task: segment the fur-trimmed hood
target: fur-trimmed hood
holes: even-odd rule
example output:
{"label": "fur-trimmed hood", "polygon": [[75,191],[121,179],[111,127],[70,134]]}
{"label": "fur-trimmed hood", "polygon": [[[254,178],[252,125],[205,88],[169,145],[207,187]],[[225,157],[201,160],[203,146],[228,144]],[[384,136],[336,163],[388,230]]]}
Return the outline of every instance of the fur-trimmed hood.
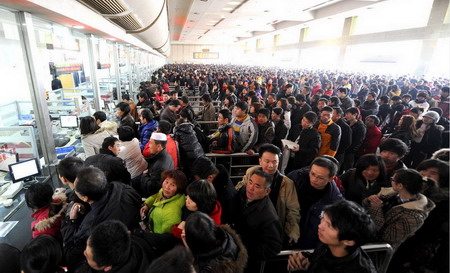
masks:
{"label": "fur-trimmed hood", "polygon": [[[406,209],[422,211],[428,215],[428,214],[435,206],[434,202],[430,199],[428,198],[424,195],[419,193],[418,195],[418,199],[414,201],[408,202],[399,205],[397,205]],[[382,188],[379,194],[379,196],[386,196],[390,197],[396,195],[397,193],[391,188]]]}
{"label": "fur-trimmed hood", "polygon": [[[32,217],[38,220],[43,219],[38,222],[34,225],[34,231],[40,232],[53,227],[59,221],[64,217],[66,211],[67,205],[67,196],[63,193],[52,196],[53,200],[49,207],[37,211],[32,214]],[[49,217],[47,216],[51,214],[51,209],[55,209],[53,216]],[[44,216],[44,219],[41,217]]]}
{"label": "fur-trimmed hood", "polygon": [[198,268],[198,272],[203,273],[209,272],[218,273],[242,273],[247,265],[248,256],[247,251],[238,234],[228,225],[222,225],[218,227],[224,232],[225,237],[222,243],[218,248],[214,249],[207,253],[201,254],[195,257]]}

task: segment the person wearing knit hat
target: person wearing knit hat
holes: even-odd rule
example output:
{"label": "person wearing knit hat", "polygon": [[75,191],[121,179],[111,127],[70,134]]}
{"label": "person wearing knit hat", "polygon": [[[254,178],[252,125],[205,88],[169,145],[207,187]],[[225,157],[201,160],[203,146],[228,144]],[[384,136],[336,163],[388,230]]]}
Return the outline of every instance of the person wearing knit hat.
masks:
{"label": "person wearing knit hat", "polygon": [[442,135],[443,127],[435,124],[441,119],[438,113],[434,111],[427,111],[423,116],[423,120],[418,120],[416,124],[417,132],[417,136],[413,138],[411,145],[411,149],[409,155],[405,159],[405,164],[409,165],[411,168],[415,168],[420,162],[431,157],[434,152],[441,148],[442,140]]}

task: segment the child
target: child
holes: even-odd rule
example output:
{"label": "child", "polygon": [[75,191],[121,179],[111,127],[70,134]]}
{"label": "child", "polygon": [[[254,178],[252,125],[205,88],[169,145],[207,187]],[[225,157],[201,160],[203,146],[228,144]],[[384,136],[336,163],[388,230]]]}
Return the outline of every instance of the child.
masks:
{"label": "child", "polygon": [[60,232],[62,219],[64,218],[65,210],[67,205],[66,201],[66,197],[63,193],[53,196],[53,188],[48,184],[38,183],[36,184],[32,184],[25,193],[25,199],[28,207],[29,207],[33,210],[32,217],[36,220],[31,223],[32,237],[35,238],[41,235],[50,235],[58,239],[62,238]]}

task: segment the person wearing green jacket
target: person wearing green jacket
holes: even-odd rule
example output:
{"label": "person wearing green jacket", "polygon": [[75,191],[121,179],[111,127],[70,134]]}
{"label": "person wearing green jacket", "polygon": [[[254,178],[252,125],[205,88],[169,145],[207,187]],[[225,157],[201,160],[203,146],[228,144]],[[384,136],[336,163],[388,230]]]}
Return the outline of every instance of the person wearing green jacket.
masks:
{"label": "person wearing green jacket", "polygon": [[185,204],[185,197],[184,193],[187,183],[187,179],[183,172],[176,170],[167,170],[162,173],[162,188],[155,194],[146,199],[140,212],[143,219],[147,217],[149,230],[152,232],[160,234],[164,233],[171,232],[174,224],[178,224],[181,220],[182,210]]}

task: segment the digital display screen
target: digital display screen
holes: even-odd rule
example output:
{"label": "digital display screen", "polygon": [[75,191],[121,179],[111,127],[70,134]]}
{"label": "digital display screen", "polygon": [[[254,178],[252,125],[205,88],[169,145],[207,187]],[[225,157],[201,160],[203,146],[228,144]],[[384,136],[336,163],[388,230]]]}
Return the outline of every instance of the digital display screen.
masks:
{"label": "digital display screen", "polygon": [[60,118],[60,124],[61,128],[78,128],[78,117],[75,115],[61,115]]}
{"label": "digital display screen", "polygon": [[13,181],[15,182],[26,179],[39,174],[40,172],[38,163],[36,158],[35,158],[23,161],[13,164],[9,165],[9,168],[12,175]]}

